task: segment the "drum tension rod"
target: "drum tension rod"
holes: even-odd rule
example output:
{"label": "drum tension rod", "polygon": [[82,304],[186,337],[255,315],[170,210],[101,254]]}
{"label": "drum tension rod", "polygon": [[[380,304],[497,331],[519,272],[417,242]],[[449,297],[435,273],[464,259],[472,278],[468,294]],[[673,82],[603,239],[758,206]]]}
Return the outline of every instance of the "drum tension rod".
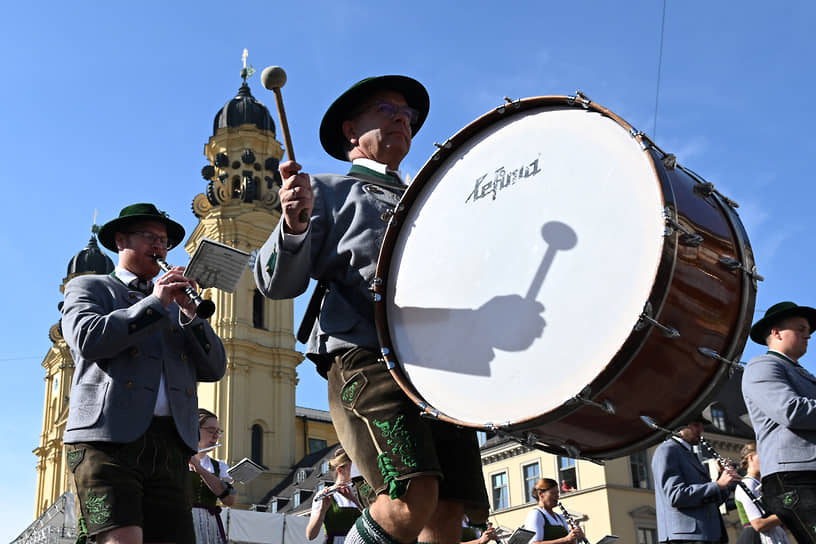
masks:
{"label": "drum tension rod", "polygon": [[613,403],[608,400],[604,400],[600,402],[596,402],[586,397],[591,393],[588,385],[579,394],[572,397],[571,401],[574,403],[580,403],[588,406],[592,406],[600,409],[606,413],[611,415],[615,415],[615,408]]}
{"label": "drum tension rod", "polygon": [[521,104],[519,100],[514,101],[505,95],[504,99],[506,103],[501,105],[497,107],[495,111],[500,114],[504,114],[507,110],[508,107],[513,110],[516,110],[520,108]]}
{"label": "drum tension rod", "polygon": [[735,270],[739,269],[742,270],[755,281],[764,281],[764,277],[760,275],[756,272],[756,266],[754,265],[750,270],[746,268],[746,266],[738,260],[728,256],[722,255],[719,259],[720,264],[729,270]]}
{"label": "drum tension rod", "polygon": [[592,101],[580,90],[577,90],[575,94],[567,97],[567,103],[570,105],[575,105],[576,102],[581,105],[584,109],[588,109]]}
{"label": "drum tension rod", "polygon": [[681,336],[678,330],[671,327],[663,325],[657,321],[652,317],[654,312],[652,307],[651,302],[647,302],[642,313],[640,314],[638,322],[635,327],[635,330],[640,330],[645,327],[644,321],[660,329],[667,338],[676,338]]}
{"label": "drum tension rod", "polygon": [[632,127],[630,130],[630,135],[634,138],[639,139],[642,150],[646,150],[652,148],[661,154],[661,161],[667,170],[671,171],[677,168],[677,159],[676,155],[666,152],[661,148],[643,132]]}
{"label": "drum tension rod", "polygon": [[715,351],[709,348],[703,347],[698,347],[698,351],[705,356],[719,361],[728,365],[729,365],[729,370],[733,373],[734,369],[744,365],[744,363],[738,360],[729,360],[725,358],[720,355]]}
{"label": "drum tension rod", "polygon": [[382,298],[378,291],[382,284],[382,279],[378,277],[374,277],[370,283],[368,290],[372,292],[373,302],[380,302]]}
{"label": "drum tension rod", "polygon": [[666,206],[663,211],[664,217],[666,224],[664,232],[664,236],[669,236],[675,231],[679,231],[683,234],[679,236],[678,240],[681,245],[692,247],[699,247],[705,239],[701,235],[691,232],[674,219],[672,211],[670,207]]}

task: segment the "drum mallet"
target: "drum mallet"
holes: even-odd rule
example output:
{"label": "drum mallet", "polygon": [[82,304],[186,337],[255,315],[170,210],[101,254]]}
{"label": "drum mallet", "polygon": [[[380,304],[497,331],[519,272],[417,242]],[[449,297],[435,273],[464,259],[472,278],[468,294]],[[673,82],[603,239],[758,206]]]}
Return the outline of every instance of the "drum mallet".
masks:
{"label": "drum mallet", "polygon": [[[261,81],[264,87],[274,92],[282,132],[286,148],[287,156],[290,161],[296,161],[292,144],[287,120],[281,92],[281,88],[286,84],[287,76],[284,70],[278,66],[269,66],[262,71],[261,77]],[[298,219],[303,223],[308,222],[309,219],[307,210],[303,209],[300,213]]]}

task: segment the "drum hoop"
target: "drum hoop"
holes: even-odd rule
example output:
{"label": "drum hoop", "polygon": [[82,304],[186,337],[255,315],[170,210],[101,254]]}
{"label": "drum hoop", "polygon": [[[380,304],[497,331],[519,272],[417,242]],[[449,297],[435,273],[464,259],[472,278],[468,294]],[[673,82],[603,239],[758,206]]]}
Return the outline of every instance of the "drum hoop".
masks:
{"label": "drum hoop", "polygon": [[[475,422],[466,422],[439,412],[425,400],[408,377],[397,358],[389,330],[387,295],[391,259],[406,214],[444,160],[483,128],[531,109],[550,106],[554,109],[577,109],[592,110],[609,118],[628,131],[646,153],[656,181],[660,184],[664,198],[664,206],[676,213],[676,201],[671,182],[663,170],[655,164],[660,158],[650,140],[619,116],[599,104],[564,95],[552,95],[526,98],[504,104],[484,114],[464,127],[442,144],[420,170],[403,195],[388,223],[381,246],[373,283],[375,322],[383,360],[398,385],[426,416],[473,428]],[[583,391],[584,398],[595,399],[623,373],[644,345],[653,327],[647,326],[632,332],[606,366]],[[677,258],[677,237],[666,237],[652,289],[646,301],[653,309],[653,316],[658,319],[668,296]],[[583,407],[582,403],[575,398],[545,414],[534,414],[514,422],[484,423],[483,428],[489,431],[509,431],[511,426],[524,429],[526,422],[539,424],[561,419]],[[713,394],[725,374],[721,368],[707,389]],[[549,449],[569,453],[559,446],[548,444]],[[654,433],[640,442],[654,443]],[[740,340],[735,338],[734,347],[739,346]],[[609,458],[599,451],[600,458]],[[733,218],[729,216],[729,222],[733,223]]]}

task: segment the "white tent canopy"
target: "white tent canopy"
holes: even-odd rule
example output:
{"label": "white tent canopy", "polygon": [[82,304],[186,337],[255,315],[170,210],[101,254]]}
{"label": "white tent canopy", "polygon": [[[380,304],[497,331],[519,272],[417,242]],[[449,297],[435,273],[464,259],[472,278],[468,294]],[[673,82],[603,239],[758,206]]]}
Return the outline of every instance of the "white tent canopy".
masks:
{"label": "white tent canopy", "polygon": [[311,542],[323,542],[325,538],[322,526],[319,535],[314,541],[309,541],[304,534],[309,518],[300,516],[224,508],[221,513],[222,520],[228,543],[243,544],[307,544]]}

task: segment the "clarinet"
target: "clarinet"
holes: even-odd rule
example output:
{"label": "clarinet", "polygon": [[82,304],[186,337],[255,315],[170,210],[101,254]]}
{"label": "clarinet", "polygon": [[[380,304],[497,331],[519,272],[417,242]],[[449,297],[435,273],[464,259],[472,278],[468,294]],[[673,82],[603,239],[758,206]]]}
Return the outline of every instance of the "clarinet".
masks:
{"label": "clarinet", "polygon": [[[571,529],[573,530],[577,529],[577,525],[572,516],[568,512],[560,501],[557,504],[561,510],[563,516],[566,520]],[[583,544],[589,544],[589,542],[584,535],[580,542]]]}
{"label": "clarinet", "polygon": [[[734,470],[734,468],[728,460],[723,457],[700,435],[699,440],[700,445],[704,447],[716,460],[721,467],[726,470]],[[768,514],[761,501],[747,486],[741,479],[737,483],[755,505],[760,513],[762,517],[767,517]]]}

